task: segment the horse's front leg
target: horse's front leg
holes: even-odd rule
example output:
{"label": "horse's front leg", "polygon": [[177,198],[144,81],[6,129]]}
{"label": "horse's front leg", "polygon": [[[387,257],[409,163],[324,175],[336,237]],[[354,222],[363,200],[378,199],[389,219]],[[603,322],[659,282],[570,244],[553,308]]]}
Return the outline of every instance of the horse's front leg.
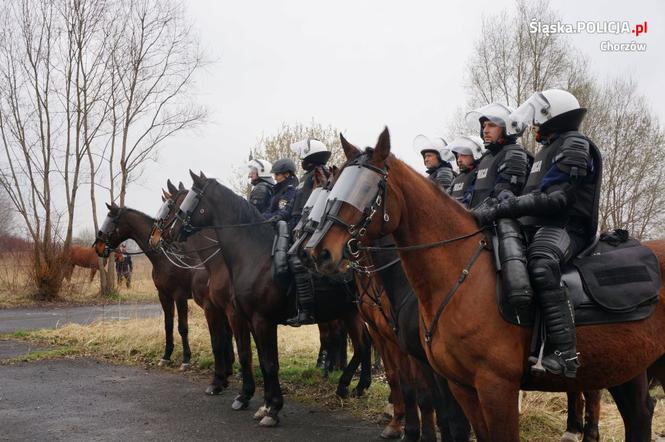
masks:
{"label": "horse's front leg", "polygon": [[183,359],[181,367],[181,370],[190,369],[191,351],[188,338],[188,307],[187,296],[183,293],[179,293],[176,299],[176,306],[178,318],[178,331],[181,337],[183,349]]}
{"label": "horse's front leg", "polygon": [[158,295],[164,313],[165,347],[164,354],[159,362],[159,366],[168,365],[171,361],[171,356],[174,349],[173,336],[174,312],[174,302],[171,295],[159,290]]}
{"label": "horse's front leg", "polygon": [[228,372],[225,359],[225,347],[227,340],[225,335],[226,331],[227,319],[224,311],[216,307],[208,301],[204,303],[204,311],[209,331],[214,361],[214,376],[212,382],[206,389],[206,394],[213,395],[221,394],[224,389],[228,387]]}
{"label": "horse's front leg", "polygon": [[232,406],[233,410],[242,410],[247,408],[251,399],[255,392],[255,381],[253,371],[250,330],[248,322],[238,311],[234,311],[230,315],[233,325],[233,331],[236,342],[242,378],[242,388],[240,393],[234,400]]}
{"label": "horse's front leg", "polygon": [[279,419],[278,415],[283,406],[283,398],[278,376],[279,368],[277,341],[277,328],[276,324],[255,314],[252,320],[255,341],[261,369],[264,379],[264,389],[265,409],[259,409],[255,415],[256,418],[260,418],[260,426],[271,427],[275,426],[279,423]]}
{"label": "horse's front leg", "polygon": [[476,389],[487,431],[487,439],[478,437],[478,441],[487,440],[498,442],[519,442],[519,420],[518,399],[520,388],[519,382],[501,378],[490,371],[489,373],[482,373],[476,377]]}

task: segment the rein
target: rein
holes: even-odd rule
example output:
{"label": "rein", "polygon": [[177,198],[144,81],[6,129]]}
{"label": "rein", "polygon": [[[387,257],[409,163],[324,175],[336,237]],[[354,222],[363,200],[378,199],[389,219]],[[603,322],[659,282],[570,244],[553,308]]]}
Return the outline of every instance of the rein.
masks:
{"label": "rein", "polygon": [[472,232],[456,237],[431,243],[420,244],[408,246],[389,246],[385,247],[379,246],[358,246],[358,250],[373,251],[411,251],[422,250],[442,246],[449,244],[472,237],[486,230],[486,227],[482,227]]}
{"label": "rein", "polygon": [[434,316],[431,321],[429,327],[425,322],[424,318],[420,315],[422,326],[424,330],[424,337],[429,349],[430,355],[432,351],[432,336],[440,317],[454,295],[470,273],[472,267],[479,257],[482,251],[487,248],[487,243],[485,239],[481,239],[477,248],[462,271],[456,282],[446,295],[437,309]]}

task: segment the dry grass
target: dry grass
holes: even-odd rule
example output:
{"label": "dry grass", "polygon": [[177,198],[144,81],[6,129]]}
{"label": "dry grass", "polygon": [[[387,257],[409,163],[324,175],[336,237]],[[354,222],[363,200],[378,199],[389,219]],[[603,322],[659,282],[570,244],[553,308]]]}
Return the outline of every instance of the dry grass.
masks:
{"label": "dry grass", "polygon": [[[87,326],[69,325],[60,329],[25,333],[19,334],[20,338],[34,340],[63,349],[59,352],[45,352],[44,357],[57,357],[63,354],[84,355],[107,359],[117,362],[154,367],[163,349],[163,331],[161,318],[118,322],[101,322]],[[368,394],[360,399],[339,400],[334,394],[338,373],[327,380],[323,379],[319,370],[314,367],[319,344],[317,327],[310,326],[298,328],[279,327],[280,374],[285,394],[302,401],[319,404],[329,408],[344,408],[364,419],[375,421],[380,414],[387,400],[388,388],[384,381],[375,378]],[[565,428],[566,412],[566,400],[563,394],[529,392],[525,398],[521,419],[522,441],[556,441]],[[190,338],[196,372],[211,375],[212,358],[207,330],[201,309],[193,305],[190,320]],[[608,394],[603,397],[601,432],[604,441],[623,441],[623,425],[617,410]],[[662,434],[665,430],[665,407],[662,400],[657,404],[654,422],[654,434]],[[173,361],[181,359],[181,348],[177,344]],[[663,398],[660,387],[651,393]],[[255,370],[258,380],[261,372]],[[260,388],[257,391],[257,397],[262,393]]]}
{"label": "dry grass", "polygon": [[143,256],[134,256],[134,278],[131,289],[119,286],[117,295],[112,298],[99,296],[99,278],[98,273],[92,282],[89,281],[90,270],[76,267],[70,282],[64,281],[60,294],[56,302],[42,303],[36,302],[32,296],[34,290],[28,277],[30,269],[30,262],[27,256],[17,253],[0,254],[0,308],[11,308],[42,305],[52,306],[56,304],[81,305],[92,304],[102,304],[110,302],[157,302],[156,290],[151,278],[152,267],[148,259]]}

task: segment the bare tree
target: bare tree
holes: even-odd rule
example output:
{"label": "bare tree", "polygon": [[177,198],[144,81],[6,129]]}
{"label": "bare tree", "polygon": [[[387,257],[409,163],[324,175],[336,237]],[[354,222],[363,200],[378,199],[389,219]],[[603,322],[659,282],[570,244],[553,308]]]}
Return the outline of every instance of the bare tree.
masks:
{"label": "bare tree", "polygon": [[[281,158],[291,158],[297,165],[297,176],[303,173],[300,164],[301,162],[297,154],[290,149],[291,144],[308,138],[312,138],[322,141],[332,153],[330,163],[340,165],[346,162],[339,137],[340,131],[331,125],[325,126],[313,120],[307,125],[301,123],[289,124],[284,122],[277,133],[268,136],[264,135],[257,142],[255,146],[249,149],[249,158],[261,158],[273,162]],[[238,167],[232,178],[231,186],[237,193],[247,196],[251,188],[247,180],[247,171],[244,164]]]}
{"label": "bare tree", "polygon": [[185,20],[183,8],[179,2],[154,0],[118,0],[116,12],[121,19],[113,21],[108,46],[111,56],[111,83],[112,95],[110,103],[109,135],[103,156],[108,164],[110,198],[123,207],[128,185],[140,176],[147,162],[155,159],[161,143],[176,132],[193,127],[203,122],[206,116],[205,108],[195,103],[192,93],[194,84],[193,76],[205,63],[195,35]]}
{"label": "bare tree", "polygon": [[[481,35],[475,43],[473,53],[467,64],[467,87],[470,96],[467,105],[469,110],[495,101],[514,108],[527,99],[533,92],[556,87],[568,89],[574,92],[588,84],[587,60],[572,46],[566,36],[561,34],[531,33],[529,25],[533,19],[549,22],[553,22],[560,18],[551,8],[548,0],[538,0],[534,2],[517,0],[513,12],[503,11],[483,18]],[[533,152],[536,148],[535,143],[527,133],[522,143]],[[451,126],[460,126],[454,119]]]}

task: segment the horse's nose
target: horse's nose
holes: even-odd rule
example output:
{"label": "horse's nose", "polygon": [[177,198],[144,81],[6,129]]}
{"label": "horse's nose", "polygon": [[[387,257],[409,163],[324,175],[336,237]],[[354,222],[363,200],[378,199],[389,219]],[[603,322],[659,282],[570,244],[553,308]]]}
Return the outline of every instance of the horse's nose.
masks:
{"label": "horse's nose", "polygon": [[329,273],[332,272],[333,263],[332,258],[332,253],[325,247],[315,258],[316,263],[318,268],[325,273]]}

